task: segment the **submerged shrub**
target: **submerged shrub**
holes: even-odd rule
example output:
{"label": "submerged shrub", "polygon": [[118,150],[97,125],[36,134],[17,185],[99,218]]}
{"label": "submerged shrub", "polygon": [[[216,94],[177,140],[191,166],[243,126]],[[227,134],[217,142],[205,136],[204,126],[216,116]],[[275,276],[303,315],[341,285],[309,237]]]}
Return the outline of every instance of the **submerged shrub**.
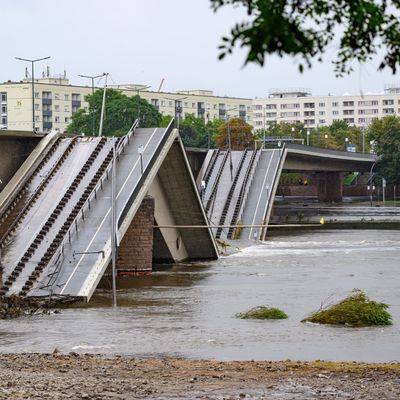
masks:
{"label": "submerged shrub", "polygon": [[362,290],[354,289],[351,295],[347,297],[339,303],[335,304],[311,314],[309,317],[305,318],[302,322],[310,322],[322,324],[343,325],[354,327],[360,327],[382,325],[392,325],[392,317],[390,313],[386,311],[389,307],[389,305],[370,300]]}
{"label": "submerged shrub", "polygon": [[287,319],[288,317],[286,313],[281,310],[280,309],[266,306],[259,306],[253,308],[246,312],[235,315],[239,318],[246,319]]}

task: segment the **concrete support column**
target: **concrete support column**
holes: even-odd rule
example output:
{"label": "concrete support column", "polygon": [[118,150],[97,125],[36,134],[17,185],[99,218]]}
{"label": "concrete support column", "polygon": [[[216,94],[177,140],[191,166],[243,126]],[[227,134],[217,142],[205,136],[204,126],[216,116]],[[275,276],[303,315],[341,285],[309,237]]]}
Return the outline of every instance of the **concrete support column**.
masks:
{"label": "concrete support column", "polygon": [[153,241],[154,207],[155,203],[153,197],[146,196],[143,200],[140,206],[122,240],[119,247],[117,261],[117,265],[118,275],[127,275],[141,273],[148,273],[152,271]]}
{"label": "concrete support column", "polygon": [[322,202],[341,202],[343,197],[343,173],[339,172],[319,172],[317,175],[318,201]]}

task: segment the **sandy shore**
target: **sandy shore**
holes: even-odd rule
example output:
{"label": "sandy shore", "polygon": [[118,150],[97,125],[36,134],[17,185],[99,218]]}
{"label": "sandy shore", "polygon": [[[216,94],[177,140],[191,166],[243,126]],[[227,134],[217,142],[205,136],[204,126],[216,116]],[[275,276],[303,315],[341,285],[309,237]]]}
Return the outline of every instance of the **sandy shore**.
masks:
{"label": "sandy shore", "polygon": [[155,359],[138,359],[123,357],[106,357],[71,353],[67,355],[55,354],[0,354],[0,399],[364,399],[400,399],[400,364],[333,363],[329,362],[224,362],[205,360]]}

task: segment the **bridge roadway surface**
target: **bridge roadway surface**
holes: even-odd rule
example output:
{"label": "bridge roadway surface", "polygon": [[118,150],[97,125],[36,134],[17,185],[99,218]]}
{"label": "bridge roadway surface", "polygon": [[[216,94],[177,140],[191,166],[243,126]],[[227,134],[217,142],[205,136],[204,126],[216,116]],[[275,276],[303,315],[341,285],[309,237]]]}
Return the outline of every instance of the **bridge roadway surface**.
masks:
{"label": "bridge roadway surface", "polygon": [[[34,296],[42,296],[50,294],[67,295],[89,299],[108,265],[111,257],[111,171],[108,178],[104,180],[102,189],[97,192],[97,200],[92,201],[90,210],[84,210],[84,219],[79,219],[77,232],[73,231],[71,242],[66,241],[63,252],[58,263],[49,266],[43,276],[48,276],[48,280],[42,279],[41,284],[36,286],[30,294]],[[130,205],[143,177],[149,172],[155,157],[157,157],[164,144],[165,139],[171,140],[170,132],[164,128],[155,129],[137,129],[121,155],[117,164],[116,173],[116,209],[117,221]],[[140,158],[138,151],[139,146],[143,146],[142,162],[144,174],[142,176]]]}
{"label": "bridge roadway surface", "polygon": [[[46,149],[44,158],[33,170],[13,203],[3,210],[0,219],[1,260],[3,285],[0,290],[1,295],[18,294],[32,296],[41,296],[53,294],[79,297],[89,300],[111,259],[111,208],[112,138],[76,137],[54,140]],[[178,136],[171,124],[166,128],[133,129],[121,140],[116,141],[117,156],[116,169],[116,215],[120,235],[125,232],[169,149]],[[140,158],[139,147],[143,150]]]}
{"label": "bridge roadway surface", "polygon": [[[231,151],[232,158],[233,170],[231,175],[229,160],[229,156],[218,179],[218,170],[221,166],[224,152],[220,152],[212,173],[209,180],[205,191],[206,195],[202,200],[205,207],[209,201],[212,187],[217,183],[217,189],[212,200],[212,205],[208,212],[208,216],[211,226],[225,225],[230,225],[236,212],[239,215],[237,223],[245,225],[261,225],[269,214],[272,202],[270,201],[276,188],[278,175],[283,153],[282,149],[267,149],[261,151],[260,155],[256,159],[251,172],[251,178],[245,182],[246,171],[249,165],[253,151],[247,151],[246,157],[240,169],[240,161],[244,152],[242,151]],[[258,226],[257,228],[244,228],[241,234],[241,238],[254,239],[254,234],[256,234],[257,238],[261,237],[261,230]],[[219,237],[223,239],[228,238],[229,228],[223,228],[219,233]],[[240,209],[237,208],[239,197],[245,193]],[[233,187],[235,175],[238,174],[238,178],[234,187]],[[217,232],[217,228],[212,228],[215,235]],[[227,215],[223,217],[224,207]],[[231,196],[228,196],[232,189]]]}
{"label": "bridge roadway surface", "polygon": [[[276,150],[262,150],[253,180],[250,187],[248,196],[243,208],[243,212],[241,222],[244,225],[262,225],[267,217],[268,211],[272,204],[273,199],[274,187],[279,179],[277,177],[282,154],[282,150],[274,149]],[[241,234],[241,238],[253,240],[255,236],[260,237],[262,228],[258,227],[253,227],[249,228],[244,228]]]}
{"label": "bridge roadway surface", "polygon": [[[20,222],[17,226],[13,234],[12,239],[5,247],[2,254],[2,263],[5,275],[9,275],[11,271],[20,260],[23,255],[37,236],[45,221],[47,221],[55,206],[61,199],[72,182],[80,171],[88,158],[100,140],[93,138],[85,138],[79,140],[58,171],[52,176],[44,190],[35,201],[31,203],[31,206]],[[13,284],[9,291],[10,294],[14,293],[18,294],[33,271],[35,267],[61,228],[62,225],[96,171],[110,149],[110,146],[104,146],[92,167],[84,177],[80,183],[78,188],[72,196],[50,230],[34,252],[30,261],[25,267]],[[64,150],[73,139],[63,139],[57,152],[56,150],[57,155]],[[52,162],[54,157],[49,161]]]}

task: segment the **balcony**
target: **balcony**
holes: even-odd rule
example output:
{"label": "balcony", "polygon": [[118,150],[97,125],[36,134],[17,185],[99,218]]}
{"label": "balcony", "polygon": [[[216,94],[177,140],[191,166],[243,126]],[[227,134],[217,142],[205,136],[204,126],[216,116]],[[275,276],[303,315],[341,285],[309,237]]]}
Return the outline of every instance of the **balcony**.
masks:
{"label": "balcony", "polygon": [[42,100],[42,104],[45,105],[51,105],[52,103],[52,99],[44,98]]}
{"label": "balcony", "polygon": [[81,101],[79,100],[72,100],[72,107],[75,107],[80,108],[81,106]]}
{"label": "balcony", "polygon": [[52,117],[52,111],[50,110],[43,110],[42,113],[43,117]]}
{"label": "balcony", "polygon": [[52,129],[53,124],[51,123],[53,122],[43,122],[43,129]]}

